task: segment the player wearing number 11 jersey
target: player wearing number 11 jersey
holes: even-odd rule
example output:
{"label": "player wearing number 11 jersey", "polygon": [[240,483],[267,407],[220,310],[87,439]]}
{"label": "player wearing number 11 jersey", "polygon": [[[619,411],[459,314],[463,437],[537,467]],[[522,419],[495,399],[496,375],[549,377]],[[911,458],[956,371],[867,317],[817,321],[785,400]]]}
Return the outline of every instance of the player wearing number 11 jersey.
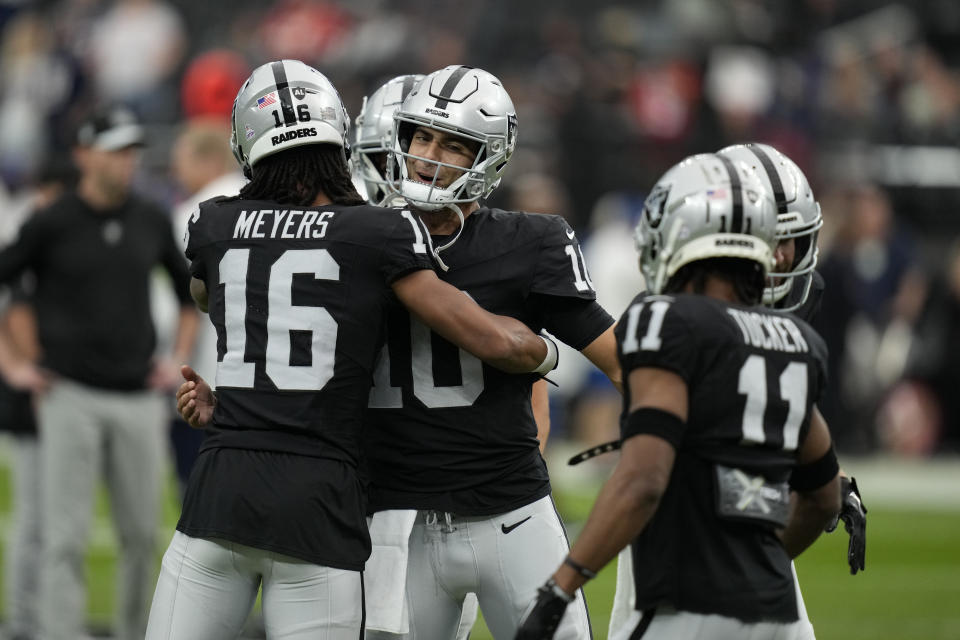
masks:
{"label": "player wearing number 11 jersey", "polygon": [[[146,638],[210,640],[236,638],[261,587],[265,626],[269,638],[323,638],[356,640],[363,631],[363,565],[371,549],[365,521],[366,502],[359,474],[361,421],[369,392],[375,357],[384,338],[383,312],[394,296],[436,330],[483,359],[516,373],[552,368],[550,345],[514,319],[494,317],[434,275],[422,225],[410,214],[363,205],[351,184],[343,147],[348,119],[335,89],[323,75],[300,62],[284,60],[259,67],[238,94],[233,111],[233,150],[251,180],[236,197],[203,202],[189,224],[186,254],[191,261],[192,291],[201,304],[206,303],[218,336],[217,395],[195,377],[177,394],[182,415],[195,426],[212,426],[190,478],[177,531],[164,557]],[[206,413],[196,414],[200,402],[207,402]]]}
{"label": "player wearing number 11 jersey", "polygon": [[[516,638],[521,640],[550,638],[571,594],[631,541],[636,598],[635,611],[614,638],[709,638],[720,640],[795,638],[807,625],[798,618],[797,598],[790,561],[816,539],[840,506],[838,468],[827,428],[813,407],[826,382],[826,348],[821,338],[801,319],[759,306],[772,261],[777,208],[754,171],[744,162],[705,153],[680,162],[661,178],[647,199],[636,234],[642,268],[649,290],[633,300],[616,327],[618,350],[625,381],[621,458],[601,492],[582,533],[567,559],[540,590],[537,602]],[[797,492],[796,504],[791,506],[790,488]]]}

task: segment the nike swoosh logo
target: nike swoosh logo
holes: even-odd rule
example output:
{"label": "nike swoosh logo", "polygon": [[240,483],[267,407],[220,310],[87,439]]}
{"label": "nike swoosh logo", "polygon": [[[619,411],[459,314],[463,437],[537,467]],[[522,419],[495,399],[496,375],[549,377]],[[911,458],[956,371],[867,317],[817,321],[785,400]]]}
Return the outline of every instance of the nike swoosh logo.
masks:
{"label": "nike swoosh logo", "polygon": [[575,234],[575,232],[571,229],[570,229],[566,231],[566,236],[567,234],[568,239],[573,239]]}
{"label": "nike swoosh logo", "polygon": [[532,517],[529,516],[508,527],[507,525],[503,524],[501,526],[502,532],[506,535],[524,523]]}

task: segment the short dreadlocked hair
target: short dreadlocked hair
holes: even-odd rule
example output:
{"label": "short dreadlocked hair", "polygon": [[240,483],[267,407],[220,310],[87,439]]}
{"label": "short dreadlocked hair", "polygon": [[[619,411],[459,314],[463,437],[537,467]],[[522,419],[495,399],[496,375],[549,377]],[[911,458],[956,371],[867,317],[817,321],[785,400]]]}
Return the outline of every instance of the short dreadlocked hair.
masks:
{"label": "short dreadlocked hair", "polygon": [[308,207],[312,205],[318,194],[322,192],[336,205],[360,205],[366,203],[354,187],[342,149],[333,144],[313,144],[297,146],[265,157],[252,168],[252,179],[240,191],[239,198],[250,200],[268,200],[282,204]]}
{"label": "short dreadlocked hair", "polygon": [[767,276],[761,264],[753,260],[727,257],[715,257],[691,262],[678,269],[665,285],[663,293],[682,293],[689,283],[693,283],[693,292],[700,294],[704,293],[708,277],[715,277],[728,281],[733,285],[735,293],[741,303],[752,306],[761,302]]}

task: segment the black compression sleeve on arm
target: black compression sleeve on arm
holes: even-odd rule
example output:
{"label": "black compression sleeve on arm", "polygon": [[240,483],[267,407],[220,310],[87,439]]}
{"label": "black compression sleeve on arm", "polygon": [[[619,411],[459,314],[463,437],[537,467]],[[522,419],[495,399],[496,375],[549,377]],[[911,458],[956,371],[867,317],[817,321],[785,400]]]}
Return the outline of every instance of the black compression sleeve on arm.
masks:
{"label": "black compression sleeve on arm", "polygon": [[647,434],[662,438],[672,445],[675,449],[679,448],[686,426],[677,414],[654,408],[644,407],[630,413],[621,429],[621,442],[636,435]]}
{"label": "black compression sleeve on arm", "polygon": [[789,482],[791,489],[801,492],[812,491],[823,486],[832,480],[839,471],[839,463],[832,443],[827,452],[819,459],[810,463],[796,466],[793,471]]}
{"label": "black compression sleeve on arm", "polygon": [[616,322],[596,301],[569,297],[548,296],[541,294],[531,294],[530,299],[531,307],[535,309],[544,327],[559,340],[579,351],[586,347]]}

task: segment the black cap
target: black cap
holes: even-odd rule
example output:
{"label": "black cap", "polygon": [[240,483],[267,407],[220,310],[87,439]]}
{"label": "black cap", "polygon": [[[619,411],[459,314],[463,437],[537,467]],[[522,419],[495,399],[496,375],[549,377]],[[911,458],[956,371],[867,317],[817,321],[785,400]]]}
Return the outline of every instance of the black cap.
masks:
{"label": "black cap", "polygon": [[130,109],[120,106],[115,106],[96,113],[83,123],[78,130],[77,139],[78,145],[106,151],[115,151],[134,146],[142,146],[144,142],[144,131],[136,116]]}

